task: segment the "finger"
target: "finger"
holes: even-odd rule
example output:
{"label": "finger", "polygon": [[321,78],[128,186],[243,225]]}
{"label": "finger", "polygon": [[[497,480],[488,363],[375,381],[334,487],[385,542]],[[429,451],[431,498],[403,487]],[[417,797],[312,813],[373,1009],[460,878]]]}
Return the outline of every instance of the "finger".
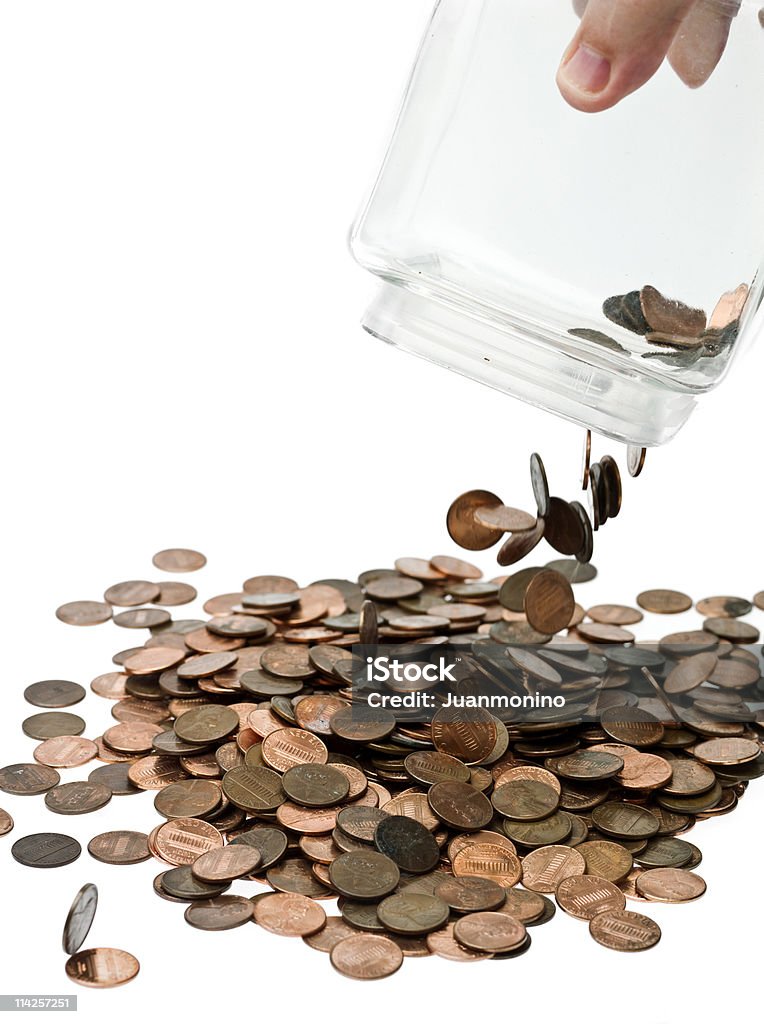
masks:
{"label": "finger", "polygon": [[661,65],[681,24],[696,0],[589,0],[578,30],[564,56],[557,75],[557,82],[563,96],[574,108],[588,112],[607,110],[648,81]]}
{"label": "finger", "polygon": [[683,82],[691,88],[697,88],[706,82],[718,64],[726,47],[733,19],[738,12],[741,0],[729,0],[725,3],[718,0],[698,0],[685,17],[669,49],[668,58],[672,66]]}

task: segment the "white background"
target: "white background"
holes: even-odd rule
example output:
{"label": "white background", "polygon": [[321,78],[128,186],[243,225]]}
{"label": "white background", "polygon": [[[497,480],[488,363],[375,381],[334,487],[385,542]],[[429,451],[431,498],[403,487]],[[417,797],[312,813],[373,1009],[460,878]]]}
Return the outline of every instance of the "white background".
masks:
{"label": "white background", "polygon": [[[0,10],[0,315],[3,449],[2,670],[2,763],[30,759],[34,743],[20,732],[25,684],[51,676],[89,683],[135,635],[110,624],[85,631],[62,625],[52,613],[65,600],[99,598],[106,586],[121,579],[155,577],[150,555],[164,546],[187,545],[205,550],[210,564],[193,579],[203,596],[234,589],[250,574],[278,571],[306,583],[324,576],[351,576],[404,555],[458,554],[445,533],[444,513],[452,497],[472,487],[488,487],[510,503],[531,506],[526,460],[534,447],[544,455],[554,491],[575,498],[582,431],[370,340],[357,325],[374,285],[347,255],[346,231],[374,174],[431,0],[287,0],[267,2],[69,2],[5,3]],[[561,915],[534,934],[530,954],[513,962],[460,965],[437,959],[407,961],[397,977],[363,991],[333,972],[323,955],[250,926],[224,934],[199,933],[183,923],[183,907],[158,900],[150,889],[158,864],[111,868],[84,855],[72,866],[48,872],[22,868],[10,859],[11,842],[28,832],[62,829],[86,842],[96,832],[123,826],[149,831],[157,819],[148,794],[118,798],[94,815],[62,819],[45,810],[41,798],[0,797],[17,826],[0,844],[2,890],[0,992],[78,993],[82,1019],[120,1021],[163,1012],[191,1021],[272,1013],[282,1020],[384,1019],[401,1012],[443,1021],[486,1013],[522,1019],[584,1021],[605,1013],[621,1020],[715,1019],[729,1001],[731,987],[758,975],[760,956],[749,871],[761,839],[762,786],[752,785],[736,814],[697,826],[689,838],[703,847],[708,895],[693,906],[649,908],[664,929],[663,943],[647,954],[617,955],[592,943],[583,924]],[[668,448],[650,455],[643,478],[626,482],[623,514],[596,538],[600,578],[577,592],[582,603],[632,600],[643,587],[676,586],[699,598],[716,592],[750,596],[764,586],[760,547],[762,346],[757,346]],[[59,934],[72,896],[88,880],[98,883],[102,900],[89,942],[124,947],[142,961],[140,978],[122,990],[91,992],[66,982]],[[78,707],[94,737],[111,723],[108,703],[91,695]],[[693,613],[672,621],[648,619],[641,635],[651,638],[701,620]],[[595,453],[625,456],[619,446],[600,440]],[[489,576],[498,571],[488,552],[477,559]],[[94,763],[65,777],[85,778]]]}

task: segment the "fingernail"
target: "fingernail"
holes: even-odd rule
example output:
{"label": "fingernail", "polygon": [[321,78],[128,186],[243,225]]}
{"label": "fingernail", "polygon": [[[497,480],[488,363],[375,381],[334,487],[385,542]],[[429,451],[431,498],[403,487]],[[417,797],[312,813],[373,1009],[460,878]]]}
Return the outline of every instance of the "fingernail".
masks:
{"label": "fingernail", "polygon": [[580,43],[570,58],[562,65],[561,74],[569,85],[578,91],[592,93],[599,93],[606,87],[610,79],[611,66],[609,61],[584,43]]}

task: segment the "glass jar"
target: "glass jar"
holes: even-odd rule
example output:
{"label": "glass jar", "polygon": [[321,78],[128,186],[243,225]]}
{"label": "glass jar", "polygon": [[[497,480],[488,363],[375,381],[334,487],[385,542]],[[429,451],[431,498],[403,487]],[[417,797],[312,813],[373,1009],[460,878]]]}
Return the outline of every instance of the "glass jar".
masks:
{"label": "glass jar", "polygon": [[368,333],[615,439],[646,446],[663,444],[683,426],[700,395],[721,381],[736,350],[760,328],[764,227],[764,0],[741,0],[721,61],[701,88],[689,88],[666,60],[651,80],[610,109],[595,113],[576,110],[564,100],[555,80],[561,57],[578,27],[579,0],[439,0],[425,35],[384,164],[350,239],[355,258],[383,282],[362,323]]}

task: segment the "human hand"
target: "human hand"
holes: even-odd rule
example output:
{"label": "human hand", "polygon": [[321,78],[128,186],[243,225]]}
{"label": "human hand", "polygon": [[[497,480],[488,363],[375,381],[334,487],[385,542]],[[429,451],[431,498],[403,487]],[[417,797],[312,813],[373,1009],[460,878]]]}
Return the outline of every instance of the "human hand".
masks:
{"label": "human hand", "polygon": [[666,57],[681,80],[691,88],[697,88],[706,82],[719,62],[726,46],[732,22],[743,0],[587,0],[573,0],[576,12],[581,18],[580,26],[564,55],[557,76],[558,86],[565,100],[576,109],[586,112],[599,112],[611,107],[646,83],[656,73]]}

